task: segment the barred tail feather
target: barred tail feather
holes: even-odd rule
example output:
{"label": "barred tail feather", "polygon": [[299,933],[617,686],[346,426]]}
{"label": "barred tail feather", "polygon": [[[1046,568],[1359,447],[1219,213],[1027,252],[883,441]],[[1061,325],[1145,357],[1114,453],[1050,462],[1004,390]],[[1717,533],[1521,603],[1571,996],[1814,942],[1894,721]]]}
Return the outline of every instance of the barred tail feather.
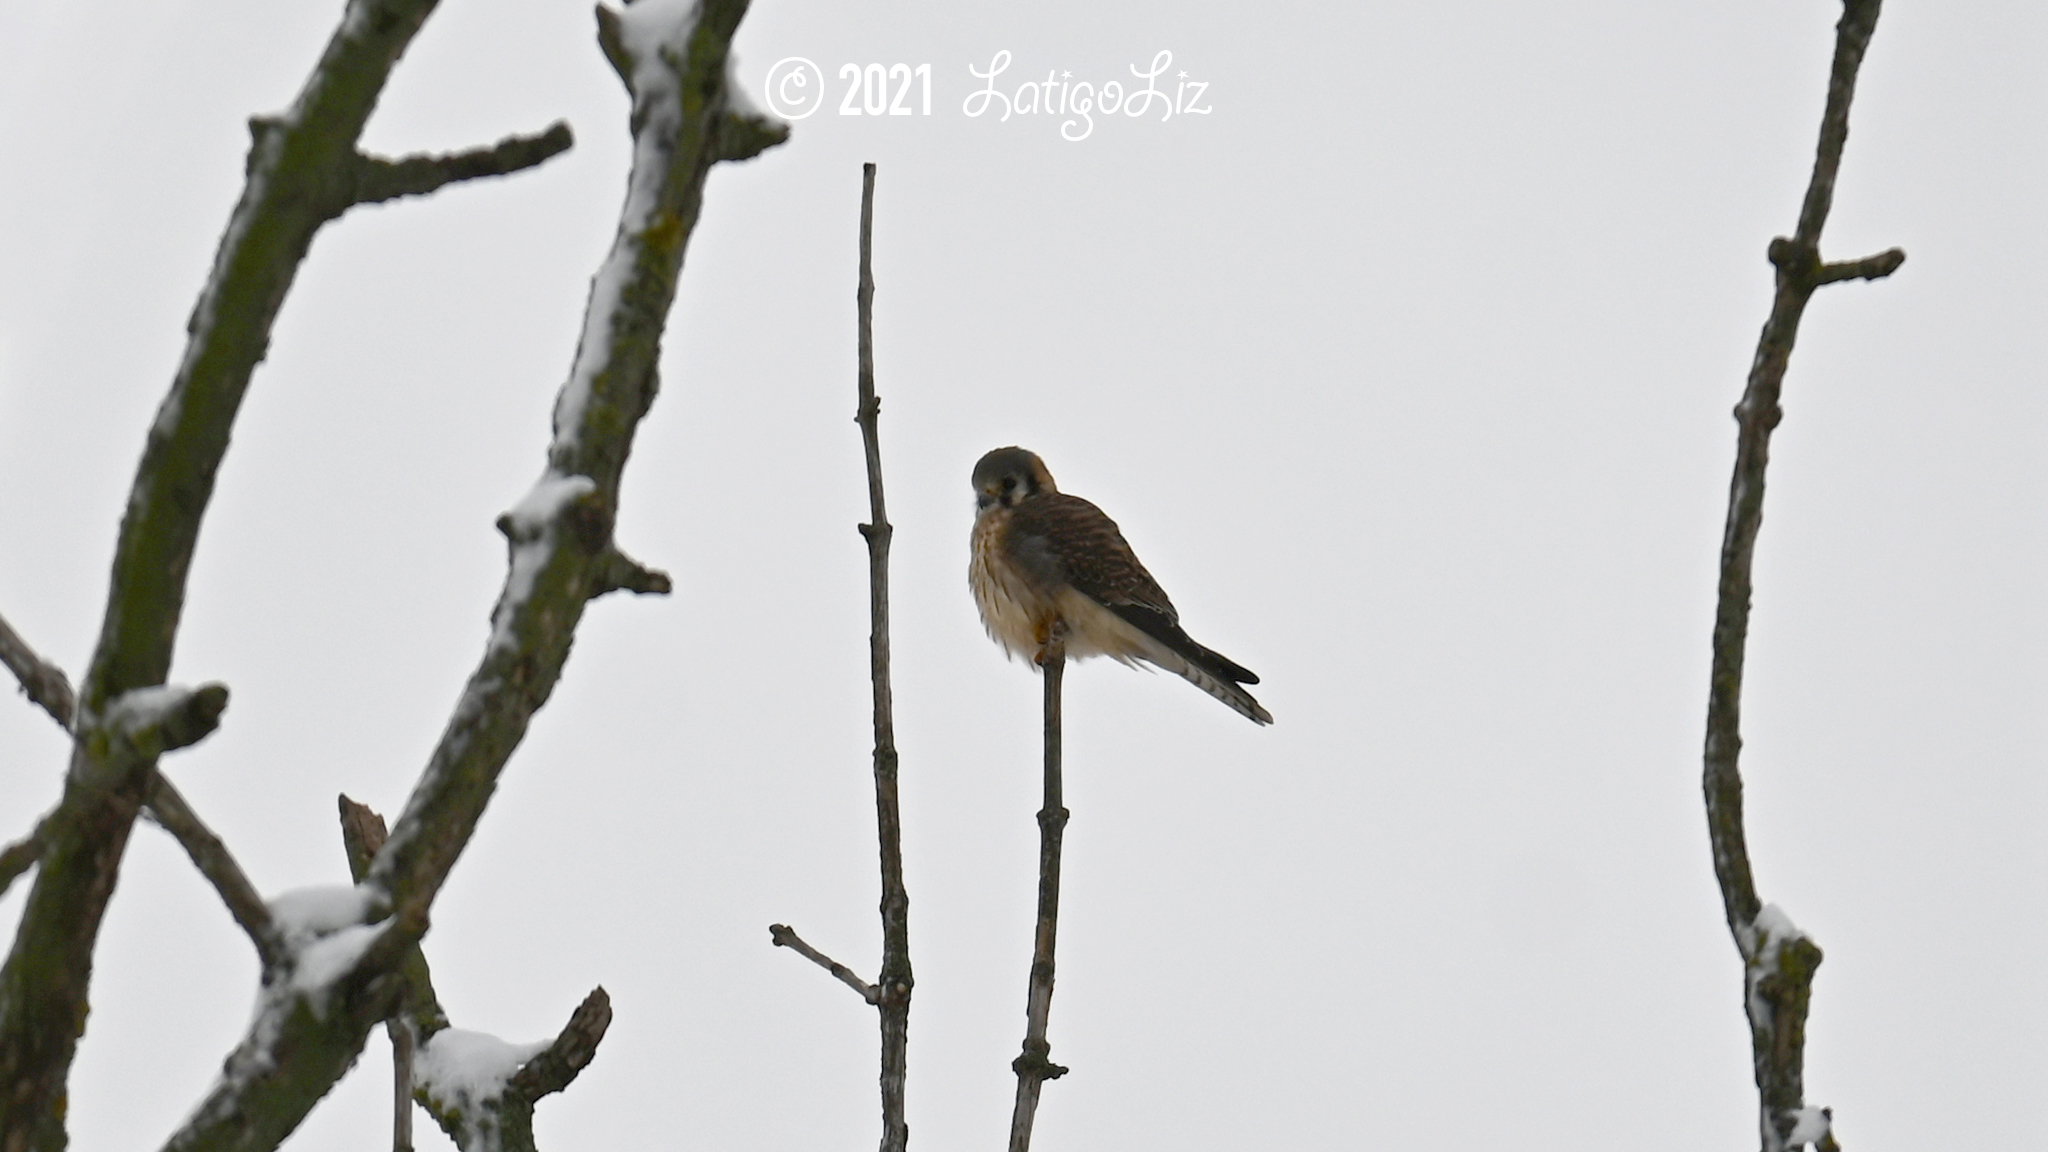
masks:
{"label": "barred tail feather", "polygon": [[1148,654],[1146,658],[1159,667],[1179,675],[1257,724],[1269,726],[1274,718],[1254,697],[1236,682],[1233,673],[1242,673],[1256,684],[1256,679],[1240,667],[1193,642],[1188,642],[1200,656],[1191,658],[1162,644],[1154,644],[1156,654]]}

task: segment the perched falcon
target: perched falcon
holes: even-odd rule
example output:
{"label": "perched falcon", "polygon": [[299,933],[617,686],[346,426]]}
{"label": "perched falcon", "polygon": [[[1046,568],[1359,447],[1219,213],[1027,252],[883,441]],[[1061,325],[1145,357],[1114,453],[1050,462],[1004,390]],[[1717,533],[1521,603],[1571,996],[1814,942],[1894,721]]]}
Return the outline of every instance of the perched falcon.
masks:
{"label": "perched falcon", "polygon": [[1004,447],[987,453],[971,474],[978,507],[972,538],[970,585],[987,632],[1009,653],[1037,662],[1056,622],[1065,624],[1067,656],[1107,655],[1126,664],[1140,659],[1182,676],[1257,724],[1271,724],[1272,716],[1240,685],[1259,683],[1257,675],[1195,642],[1179,625],[1176,609],[1130,548],[1113,521],[1089,501],[1059,492],[1039,456],[1019,447]]}

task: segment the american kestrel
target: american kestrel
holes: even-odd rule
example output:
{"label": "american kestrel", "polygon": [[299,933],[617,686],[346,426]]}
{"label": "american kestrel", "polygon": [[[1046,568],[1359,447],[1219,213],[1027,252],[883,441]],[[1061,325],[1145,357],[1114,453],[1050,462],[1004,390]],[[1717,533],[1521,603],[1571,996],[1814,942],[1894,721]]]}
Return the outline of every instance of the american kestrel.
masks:
{"label": "american kestrel", "polygon": [[1139,659],[1182,676],[1257,724],[1271,724],[1272,717],[1241,685],[1259,683],[1257,675],[1194,641],[1178,624],[1178,614],[1165,593],[1140,562],[1112,520],[1090,501],[1059,492],[1039,456],[1020,447],[1003,447],[985,454],[971,473],[978,509],[972,536],[970,586],[987,632],[1009,653],[1037,662],[1056,624],[1064,624],[1068,657],[1107,655],[1127,665]]}

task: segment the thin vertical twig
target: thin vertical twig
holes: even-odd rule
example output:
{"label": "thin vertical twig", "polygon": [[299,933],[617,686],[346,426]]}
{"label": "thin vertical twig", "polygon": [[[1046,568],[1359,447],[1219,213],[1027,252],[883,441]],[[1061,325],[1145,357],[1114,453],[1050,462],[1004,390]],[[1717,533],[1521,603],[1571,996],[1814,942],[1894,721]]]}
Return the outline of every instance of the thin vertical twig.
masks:
{"label": "thin vertical twig", "polygon": [[872,326],[872,229],[875,164],[864,164],[859,239],[857,386],[859,401],[856,420],[862,431],[871,515],[870,522],[857,525],[869,548],[874,747],[873,754],[882,894],[883,958],[877,983],[869,985],[847,967],[807,944],[786,924],[769,925],[772,944],[792,949],[833,975],[878,1009],[881,1034],[880,1083],[882,1122],[881,1152],[905,1152],[909,1136],[905,1108],[907,1073],[908,1016],[914,984],[908,942],[908,898],[903,875],[897,751],[894,743],[889,634],[888,556],[893,530],[886,517],[879,438],[879,404],[874,385]]}
{"label": "thin vertical twig", "polygon": [[1039,659],[1044,683],[1044,802],[1037,816],[1041,834],[1040,869],[1037,919],[1027,1001],[1027,1030],[1020,1054],[1012,1064],[1018,1080],[1009,1144],[1010,1152],[1028,1152],[1034,1120],[1043,1082],[1064,1075],[1069,1069],[1050,1062],[1047,1035],[1054,983],[1062,834],[1070,813],[1063,805],[1061,719],[1061,694],[1065,653],[1064,632],[1057,624]]}
{"label": "thin vertical twig", "polygon": [[1715,872],[1723,895],[1725,916],[1745,966],[1745,1007],[1752,1030],[1754,1074],[1759,1091],[1762,1149],[1775,1152],[1809,1142],[1822,1149],[1836,1149],[1828,1110],[1808,1108],[1803,1103],[1803,1044],[1812,978],[1822,956],[1820,948],[1775,907],[1766,907],[1758,896],[1746,847],[1739,771],[1741,686],[1751,602],[1754,552],[1760,526],[1770,434],[1782,418],[1780,391],[1803,311],[1817,286],[1853,278],[1874,279],[1889,275],[1905,261],[1899,248],[1855,261],[1823,265],[1819,255],[1820,234],[1832,202],[1857,74],[1879,14],[1880,0],[1845,0],[1815,163],[1793,238],[1776,238],[1768,249],[1777,284],[1772,310],[1761,334],[1743,396],[1736,408],[1738,443],[1722,550],[1705,747],[1703,784]]}
{"label": "thin vertical twig", "polygon": [[386,1023],[393,1050],[393,1086],[394,1090],[393,1135],[394,1152],[413,1152],[412,1123],[414,1081],[413,1068],[415,1041],[409,1022],[395,1017]]}
{"label": "thin vertical twig", "polygon": [[859,237],[858,324],[858,423],[862,431],[872,519],[859,528],[869,547],[874,748],[873,752],[882,892],[880,911],[883,933],[883,956],[874,999],[880,1015],[881,1043],[880,1082],[882,1110],[881,1152],[904,1152],[909,1135],[905,1113],[908,1019],[913,983],[908,936],[908,898],[903,875],[897,751],[894,743],[889,630],[888,556],[893,530],[886,517],[879,438],[879,401],[875,393],[872,333],[872,221],[876,165],[864,164]]}

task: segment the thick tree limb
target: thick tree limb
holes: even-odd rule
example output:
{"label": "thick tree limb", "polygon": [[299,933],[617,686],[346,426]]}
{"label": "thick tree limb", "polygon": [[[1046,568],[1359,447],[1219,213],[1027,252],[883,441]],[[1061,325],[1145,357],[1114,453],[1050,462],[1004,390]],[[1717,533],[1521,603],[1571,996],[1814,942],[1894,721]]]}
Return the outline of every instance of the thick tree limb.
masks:
{"label": "thick tree limb", "polygon": [[1794,237],[1773,240],[1768,254],[1776,270],[1776,294],[1738,407],[1738,444],[1722,551],[1705,748],[1704,790],[1714,864],[1731,933],[1745,964],[1745,1007],[1752,1030],[1755,1079],[1759,1089],[1762,1149],[1772,1152],[1807,1143],[1833,1147],[1826,1110],[1806,1108],[1803,1097],[1804,1029],[1813,976],[1822,950],[1774,907],[1764,907],[1757,893],[1746,847],[1739,771],[1741,683],[1752,595],[1752,569],[1761,516],[1770,435],[1783,416],[1778,399],[1801,317],[1814,289],[1825,282],[1890,275],[1905,259],[1898,249],[1844,264],[1823,264],[1818,253],[1819,238],[1829,210],[1845,141],[1856,76],[1879,14],[1880,0],[1845,0],[1816,158]]}
{"label": "thick tree limb", "polygon": [[[585,604],[601,582],[632,435],[655,395],[660,340],[710,168],[733,153],[725,66],[730,40],[746,8],[745,0],[708,0],[698,9],[649,4],[599,18],[616,32],[633,101],[634,160],[615,244],[595,280],[575,361],[554,408],[554,434],[541,480],[500,523],[509,543],[508,572],[485,651],[404,810],[364,875],[366,917],[386,916],[377,943],[329,983],[266,1001],[224,1076],[169,1148],[267,1150],[284,1137],[355,1058],[373,1025],[399,1011],[411,982],[403,971],[427,922],[427,912],[471,836],[509,757],[558,679]],[[437,1034],[421,1036],[421,1065],[432,1055]],[[324,998],[324,1014],[306,1009],[315,997]]]}
{"label": "thick tree limb", "polygon": [[611,35],[628,54],[627,83],[634,100],[635,153],[625,209],[612,251],[598,274],[575,361],[556,405],[554,435],[543,476],[519,507],[501,521],[511,544],[511,573],[494,615],[494,636],[370,877],[402,907],[429,904],[474,829],[505,762],[559,676],[576,623],[606,568],[621,476],[636,425],[655,397],[661,330],[671,307],[687,240],[700,211],[704,178],[719,158],[728,102],[724,64],[729,40],[745,9],[744,0],[707,0],[693,26],[672,31],[634,25],[634,8],[623,17],[600,8],[599,27],[622,26]]}
{"label": "thick tree limb", "polygon": [[559,121],[537,136],[510,136],[489,147],[442,155],[417,155],[391,159],[361,154],[356,157],[355,203],[366,204],[402,197],[430,193],[450,183],[514,173],[540,164],[572,147],[574,137],[568,124]]}
{"label": "thick tree limb", "polygon": [[71,728],[75,705],[75,696],[68,679],[60,668],[39,656],[14,630],[4,618],[0,616],[0,662],[12,672],[31,701],[44,709],[68,732]]}
{"label": "thick tree limb", "polygon": [[879,991],[877,987],[862,980],[849,968],[817,950],[806,942],[790,926],[773,923],[770,927],[771,941],[775,946],[789,948],[813,962],[850,987],[868,1003],[876,1004],[879,998]]}
{"label": "thick tree limb", "polygon": [[1047,1035],[1055,974],[1055,958],[1063,830],[1070,814],[1063,806],[1062,770],[1061,695],[1065,649],[1063,625],[1056,625],[1038,659],[1044,682],[1044,802],[1037,818],[1041,832],[1040,875],[1037,921],[1027,1000],[1027,1032],[1021,1052],[1012,1065],[1018,1079],[1009,1144],[1010,1152],[1028,1152],[1043,1082],[1063,1076],[1070,1069],[1050,1062]]}
{"label": "thick tree limb", "polygon": [[[0,1152],[62,1148],[64,1086],[83,1022],[92,952],[126,844],[155,768],[153,756],[114,754],[96,736],[97,719],[119,696],[162,683],[170,665],[192,554],[237,411],[281,307],[316,231],[354,203],[357,140],[392,67],[433,8],[433,0],[350,0],[345,17],[291,108],[282,117],[254,122],[245,189],[223,236],[210,277],[191,316],[187,349],[148,436],[115,550],[105,620],[76,705],[77,740],[63,798],[51,819],[42,861],[0,981]],[[351,1045],[329,1059],[337,1076],[355,1054]],[[424,931],[423,907],[400,918],[399,924]],[[307,1107],[333,1079],[313,1077]]]}

